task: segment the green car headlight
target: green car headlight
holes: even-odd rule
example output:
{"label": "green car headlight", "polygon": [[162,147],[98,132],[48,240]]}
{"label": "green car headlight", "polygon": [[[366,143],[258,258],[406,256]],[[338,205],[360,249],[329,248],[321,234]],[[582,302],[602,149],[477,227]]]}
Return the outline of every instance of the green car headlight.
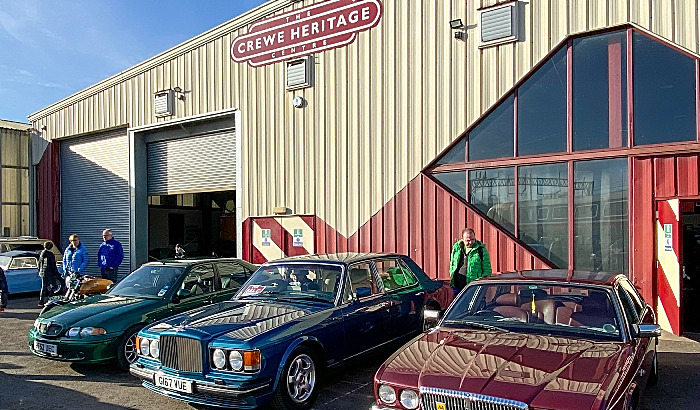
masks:
{"label": "green car headlight", "polygon": [[97,335],[101,335],[106,334],[106,330],[104,328],[96,327],[86,327],[81,329],[79,333],[80,337],[85,337]]}
{"label": "green car headlight", "polygon": [[74,328],[70,328],[67,333],[67,336],[71,338],[76,337],[79,335],[81,329],[78,327],[72,327]]}

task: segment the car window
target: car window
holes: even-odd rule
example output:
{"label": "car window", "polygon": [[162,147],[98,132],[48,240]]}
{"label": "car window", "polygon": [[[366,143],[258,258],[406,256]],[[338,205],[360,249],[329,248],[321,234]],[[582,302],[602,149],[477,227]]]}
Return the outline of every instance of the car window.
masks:
{"label": "car window", "polygon": [[239,264],[232,262],[220,262],[216,264],[220,279],[222,289],[237,289],[246,281],[250,274],[250,272]]}
{"label": "car window", "polygon": [[634,287],[627,279],[624,279],[619,282],[620,285],[628,295],[633,303],[638,316],[641,316],[645,305],[638,293]]}
{"label": "car window", "polygon": [[210,293],[216,290],[217,286],[215,286],[215,276],[212,264],[200,264],[192,267],[190,271],[182,283],[181,288],[187,291],[192,295],[198,295]]}
{"label": "car window", "polygon": [[386,291],[391,291],[415,285],[417,280],[411,271],[396,259],[389,259],[374,262],[379,277]]}
{"label": "car window", "polygon": [[9,269],[26,269],[37,268],[38,264],[37,259],[33,257],[20,257],[18,258],[14,258],[10,264]]}
{"label": "car window", "polygon": [[[350,266],[348,270],[350,281],[352,291],[354,295],[358,295],[358,289],[367,296],[375,295],[380,293],[380,291],[374,276],[371,271],[369,262]],[[361,298],[366,296],[357,296]]]}
{"label": "car window", "polygon": [[107,292],[112,295],[121,296],[151,298],[163,298],[169,290],[176,285],[177,281],[181,276],[184,268],[164,265],[143,265],[120,281],[112,288]]}
{"label": "car window", "polygon": [[629,324],[634,324],[638,323],[639,315],[632,300],[630,296],[621,286],[617,286],[616,291],[621,301],[624,313],[626,317]]}

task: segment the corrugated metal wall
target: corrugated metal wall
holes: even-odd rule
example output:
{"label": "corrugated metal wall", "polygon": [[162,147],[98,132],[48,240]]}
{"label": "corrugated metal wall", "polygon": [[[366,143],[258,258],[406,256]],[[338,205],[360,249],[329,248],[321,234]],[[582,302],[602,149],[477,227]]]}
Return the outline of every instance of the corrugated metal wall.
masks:
{"label": "corrugated metal wall", "polygon": [[[236,35],[247,33],[246,24],[268,15],[307,6],[315,1],[276,0],[270,2],[234,20],[31,116],[35,129],[46,126],[45,138],[54,138],[93,131],[122,124],[139,126],[165,120],[153,117],[153,92],[176,86],[186,91],[184,101],[176,101],[177,118],[229,108],[241,108],[243,216],[271,214],[274,206],[286,206],[296,213],[316,214],[345,237],[351,237],[434,158],[568,34],[632,22],[696,53],[700,49],[698,31],[700,19],[696,0],[534,0],[521,3],[521,42],[479,49],[478,8],[496,4],[497,0],[384,0],[383,18],[377,27],[359,34],[353,45],[315,55],[315,87],[294,92],[285,92],[283,64],[255,68],[231,62],[228,48]],[[466,41],[455,40],[447,22],[454,18],[462,18],[466,27]],[[291,99],[298,94],[308,101],[304,109],[293,109]]]}
{"label": "corrugated metal wall", "polygon": [[15,236],[30,235],[30,214],[32,207],[30,207],[30,137],[26,130],[30,129],[30,125],[0,121],[0,235]]}

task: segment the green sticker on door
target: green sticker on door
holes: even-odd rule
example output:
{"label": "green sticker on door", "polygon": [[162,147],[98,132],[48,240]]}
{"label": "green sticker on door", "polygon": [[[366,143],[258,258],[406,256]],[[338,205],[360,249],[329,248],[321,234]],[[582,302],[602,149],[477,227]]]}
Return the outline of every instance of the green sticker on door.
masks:
{"label": "green sticker on door", "polygon": [[665,240],[664,250],[667,252],[673,252],[673,225],[671,224],[664,224],[664,242]]}
{"label": "green sticker on door", "polygon": [[294,229],[293,232],[293,246],[296,247],[303,247],[303,230],[301,229]]}
{"label": "green sticker on door", "polygon": [[263,229],[261,230],[262,242],[262,246],[271,246],[271,229]]}

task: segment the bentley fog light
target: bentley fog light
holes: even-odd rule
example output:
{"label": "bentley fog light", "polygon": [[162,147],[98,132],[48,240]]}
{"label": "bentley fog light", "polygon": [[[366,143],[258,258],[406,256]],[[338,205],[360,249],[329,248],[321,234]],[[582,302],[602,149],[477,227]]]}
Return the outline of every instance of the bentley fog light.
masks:
{"label": "bentley fog light", "polygon": [[400,402],[405,408],[410,410],[417,409],[419,402],[417,393],[415,391],[408,389],[403,389],[400,394]]}
{"label": "bentley fog light", "polygon": [[75,328],[70,328],[67,333],[68,337],[77,337],[80,332],[80,328],[78,327],[73,327]]}
{"label": "bentley fog light", "polygon": [[388,404],[393,403],[396,401],[396,394],[394,390],[391,386],[385,385],[381,385],[378,390],[378,394],[380,399],[384,402]]}
{"label": "bentley fog light", "polygon": [[150,352],[150,344],[148,339],[142,338],[141,337],[139,349],[142,356],[149,356]]}
{"label": "bentley fog light", "polygon": [[158,359],[159,357],[159,340],[151,340],[150,345],[150,354],[153,358]]}
{"label": "bentley fog light", "polygon": [[235,371],[239,371],[243,369],[244,362],[243,361],[243,356],[239,351],[235,350],[234,350],[229,353],[229,362],[231,366],[231,368]]}
{"label": "bentley fog light", "polygon": [[226,355],[224,351],[220,349],[214,349],[212,358],[214,366],[218,369],[225,369],[226,365]]}

